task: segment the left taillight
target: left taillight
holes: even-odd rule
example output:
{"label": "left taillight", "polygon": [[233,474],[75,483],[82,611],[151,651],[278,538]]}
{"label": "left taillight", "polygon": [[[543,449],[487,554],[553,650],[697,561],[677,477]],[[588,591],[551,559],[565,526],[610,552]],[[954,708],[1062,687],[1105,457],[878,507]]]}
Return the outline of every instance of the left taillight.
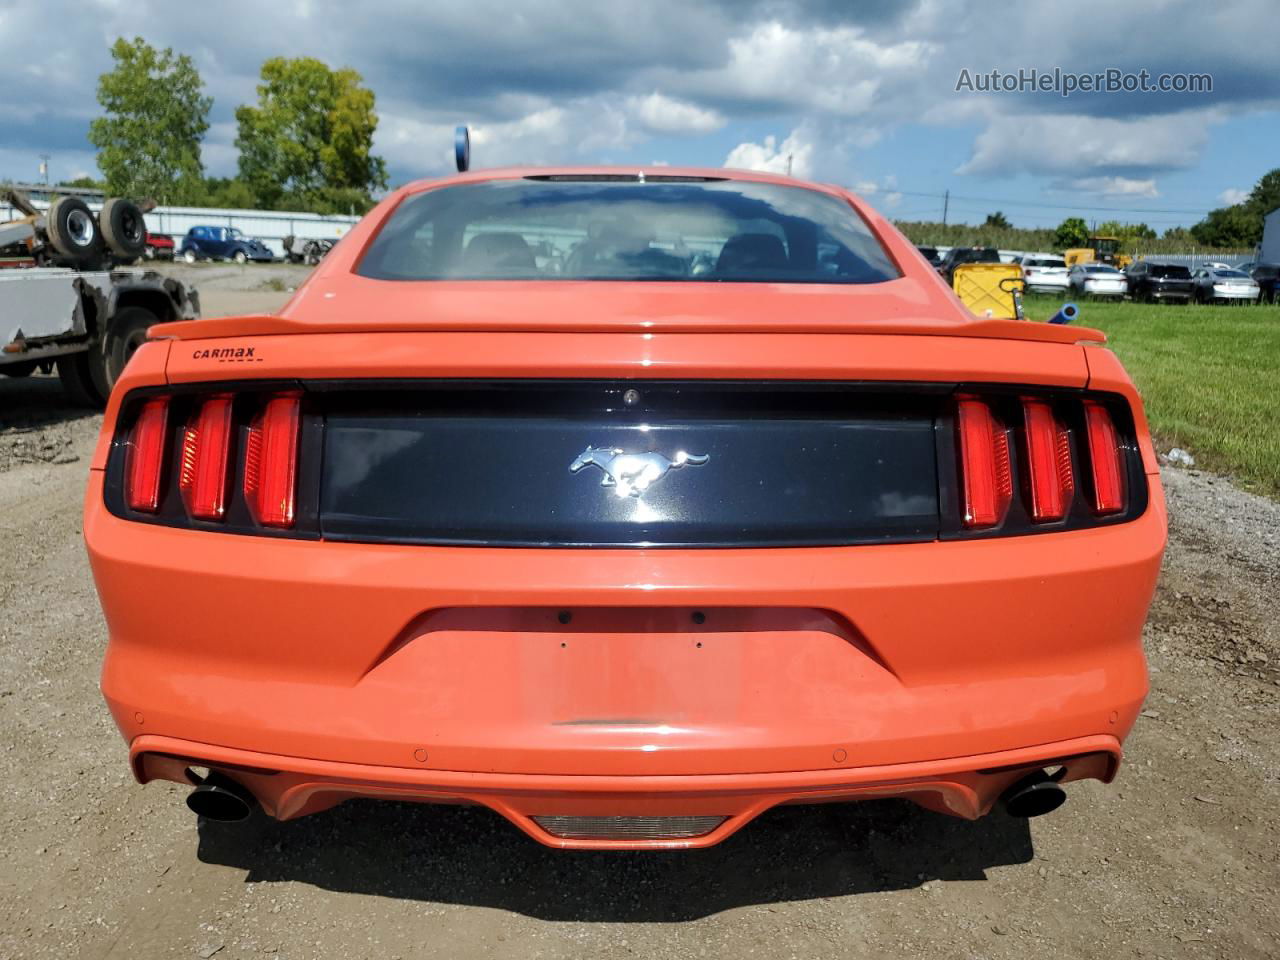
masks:
{"label": "left taillight", "polygon": [[154,515],[159,521],[184,526],[192,520],[242,531],[295,529],[297,522],[299,441],[301,432],[301,392],[294,390],[234,394],[230,392],[153,396],[140,401],[131,425],[117,442],[117,452],[123,452],[123,469],[116,467],[118,497],[129,512]]}
{"label": "left taillight", "polygon": [[161,484],[165,452],[169,402],[168,397],[155,397],[145,401],[128,436],[125,469],[125,499],[131,509],[147,513],[155,513],[159,510],[162,488]]}

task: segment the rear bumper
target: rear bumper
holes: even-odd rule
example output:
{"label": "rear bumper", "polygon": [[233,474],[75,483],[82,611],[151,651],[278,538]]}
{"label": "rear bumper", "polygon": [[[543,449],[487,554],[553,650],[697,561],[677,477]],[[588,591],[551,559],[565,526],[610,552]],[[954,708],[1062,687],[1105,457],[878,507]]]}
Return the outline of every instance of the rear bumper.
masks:
{"label": "rear bumper", "polygon": [[[186,783],[189,764],[219,769],[250,789],[269,814],[283,820],[314,813],[351,798],[482,805],[496,811],[530,836],[548,846],[579,849],[694,848],[715,845],[765,811],[780,804],[849,801],[892,797],[909,799],[928,809],[971,819],[987,814],[1004,790],[1032,769],[1061,765],[1063,782],[1093,777],[1110,783],[1120,763],[1120,742],[1113,736],[1101,735],[976,756],[890,765],[749,775],[649,776],[565,776],[482,773],[341,763],[263,754],[145,734],[133,739],[129,757],[140,782],[163,778]],[[652,818],[707,818],[712,829],[693,837],[636,839],[567,837],[539,824],[542,818],[621,817]]]}

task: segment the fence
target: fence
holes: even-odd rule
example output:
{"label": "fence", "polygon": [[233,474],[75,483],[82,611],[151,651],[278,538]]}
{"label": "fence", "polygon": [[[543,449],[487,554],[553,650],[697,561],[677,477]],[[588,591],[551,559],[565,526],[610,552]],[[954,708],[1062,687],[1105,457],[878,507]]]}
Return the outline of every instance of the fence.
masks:
{"label": "fence", "polygon": [[[352,216],[328,215],[300,212],[161,206],[144,215],[148,231],[155,234],[170,234],[178,243],[191,227],[204,225],[235,227],[247,236],[261,239],[278,257],[284,254],[283,239],[290,235],[303,239],[340,239],[361,218]],[[0,222],[23,216],[6,203],[0,202]],[[100,201],[85,197],[86,203],[96,212],[102,206]],[[42,210],[47,209],[47,202],[33,199],[33,205]]]}

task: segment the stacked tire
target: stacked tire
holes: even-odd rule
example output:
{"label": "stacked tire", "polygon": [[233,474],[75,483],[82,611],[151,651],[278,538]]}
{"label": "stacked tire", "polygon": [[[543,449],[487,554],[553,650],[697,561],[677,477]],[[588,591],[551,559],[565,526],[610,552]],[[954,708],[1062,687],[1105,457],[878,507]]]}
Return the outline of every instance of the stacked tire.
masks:
{"label": "stacked tire", "polygon": [[[147,232],[142,211],[136,203],[122,198],[108,198],[96,218],[84,201],[76,197],[55,197],[46,214],[46,236],[60,264],[78,269],[100,269],[114,261],[132,262],[146,254]],[[85,352],[59,357],[55,363],[68,399],[80,406],[100,407],[105,401],[133,351],[145,341],[147,328],[160,321],[158,317],[142,307],[128,306],[98,320],[107,326]]]}
{"label": "stacked tire", "polygon": [[62,196],[53,200],[46,214],[46,234],[50,245],[63,265],[84,269],[100,266],[107,255],[126,262],[137,260],[146,250],[146,227],[142,211],[136,203],[122,198],[108,198],[96,218],[84,201],[76,197]]}

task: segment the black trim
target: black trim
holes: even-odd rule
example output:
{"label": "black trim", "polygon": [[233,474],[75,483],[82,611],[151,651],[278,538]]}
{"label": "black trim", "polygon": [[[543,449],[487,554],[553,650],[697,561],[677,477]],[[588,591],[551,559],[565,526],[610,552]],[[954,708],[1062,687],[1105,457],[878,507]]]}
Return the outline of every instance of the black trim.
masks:
{"label": "black trim", "polygon": [[[122,404],[106,472],[104,501],[112,515],[139,522],[217,532],[280,538],[455,546],[615,548],[648,547],[713,548],[837,546],[980,539],[1102,527],[1134,520],[1144,514],[1150,500],[1132,413],[1124,395],[1065,388],[981,383],[696,380],[692,381],[457,379],[377,379],[218,381],[143,388],[131,391]],[[622,424],[679,416],[691,424],[724,416],[723,397],[733,395],[735,416],[743,419],[828,420],[848,397],[851,412],[889,403],[905,417],[932,419],[938,516],[928,528],[891,534],[749,538],[659,542],[536,541],[474,536],[397,536],[324,530],[321,511],[326,417],[336,411],[392,411],[401,416],[423,402],[425,392],[459,400],[491,417],[516,419],[560,411],[578,417],[608,414]],[[1070,432],[1076,489],[1068,515],[1060,522],[1035,524],[1029,520],[1023,490],[1017,489],[1006,520],[996,528],[969,531],[961,525],[961,491],[953,406],[949,399],[954,394],[974,394],[988,401],[997,417],[1013,431],[1020,422],[1019,397],[1030,395],[1049,400]],[[239,491],[247,424],[266,394],[288,390],[303,391],[299,463],[298,517],[295,529],[280,531],[255,525]],[[215,392],[235,392],[233,471],[227,520],[217,523],[187,519],[177,487],[177,445],[173,440],[193,406],[193,396]],[[125,440],[147,396],[172,395],[169,426],[170,439],[161,508],[155,515],[128,510],[123,494]],[[1082,402],[1086,397],[1104,405],[1112,417],[1125,452],[1127,509],[1113,516],[1096,516],[1091,509],[1090,472]],[[1021,448],[1014,431],[1009,447],[1015,478],[1021,478]]]}

